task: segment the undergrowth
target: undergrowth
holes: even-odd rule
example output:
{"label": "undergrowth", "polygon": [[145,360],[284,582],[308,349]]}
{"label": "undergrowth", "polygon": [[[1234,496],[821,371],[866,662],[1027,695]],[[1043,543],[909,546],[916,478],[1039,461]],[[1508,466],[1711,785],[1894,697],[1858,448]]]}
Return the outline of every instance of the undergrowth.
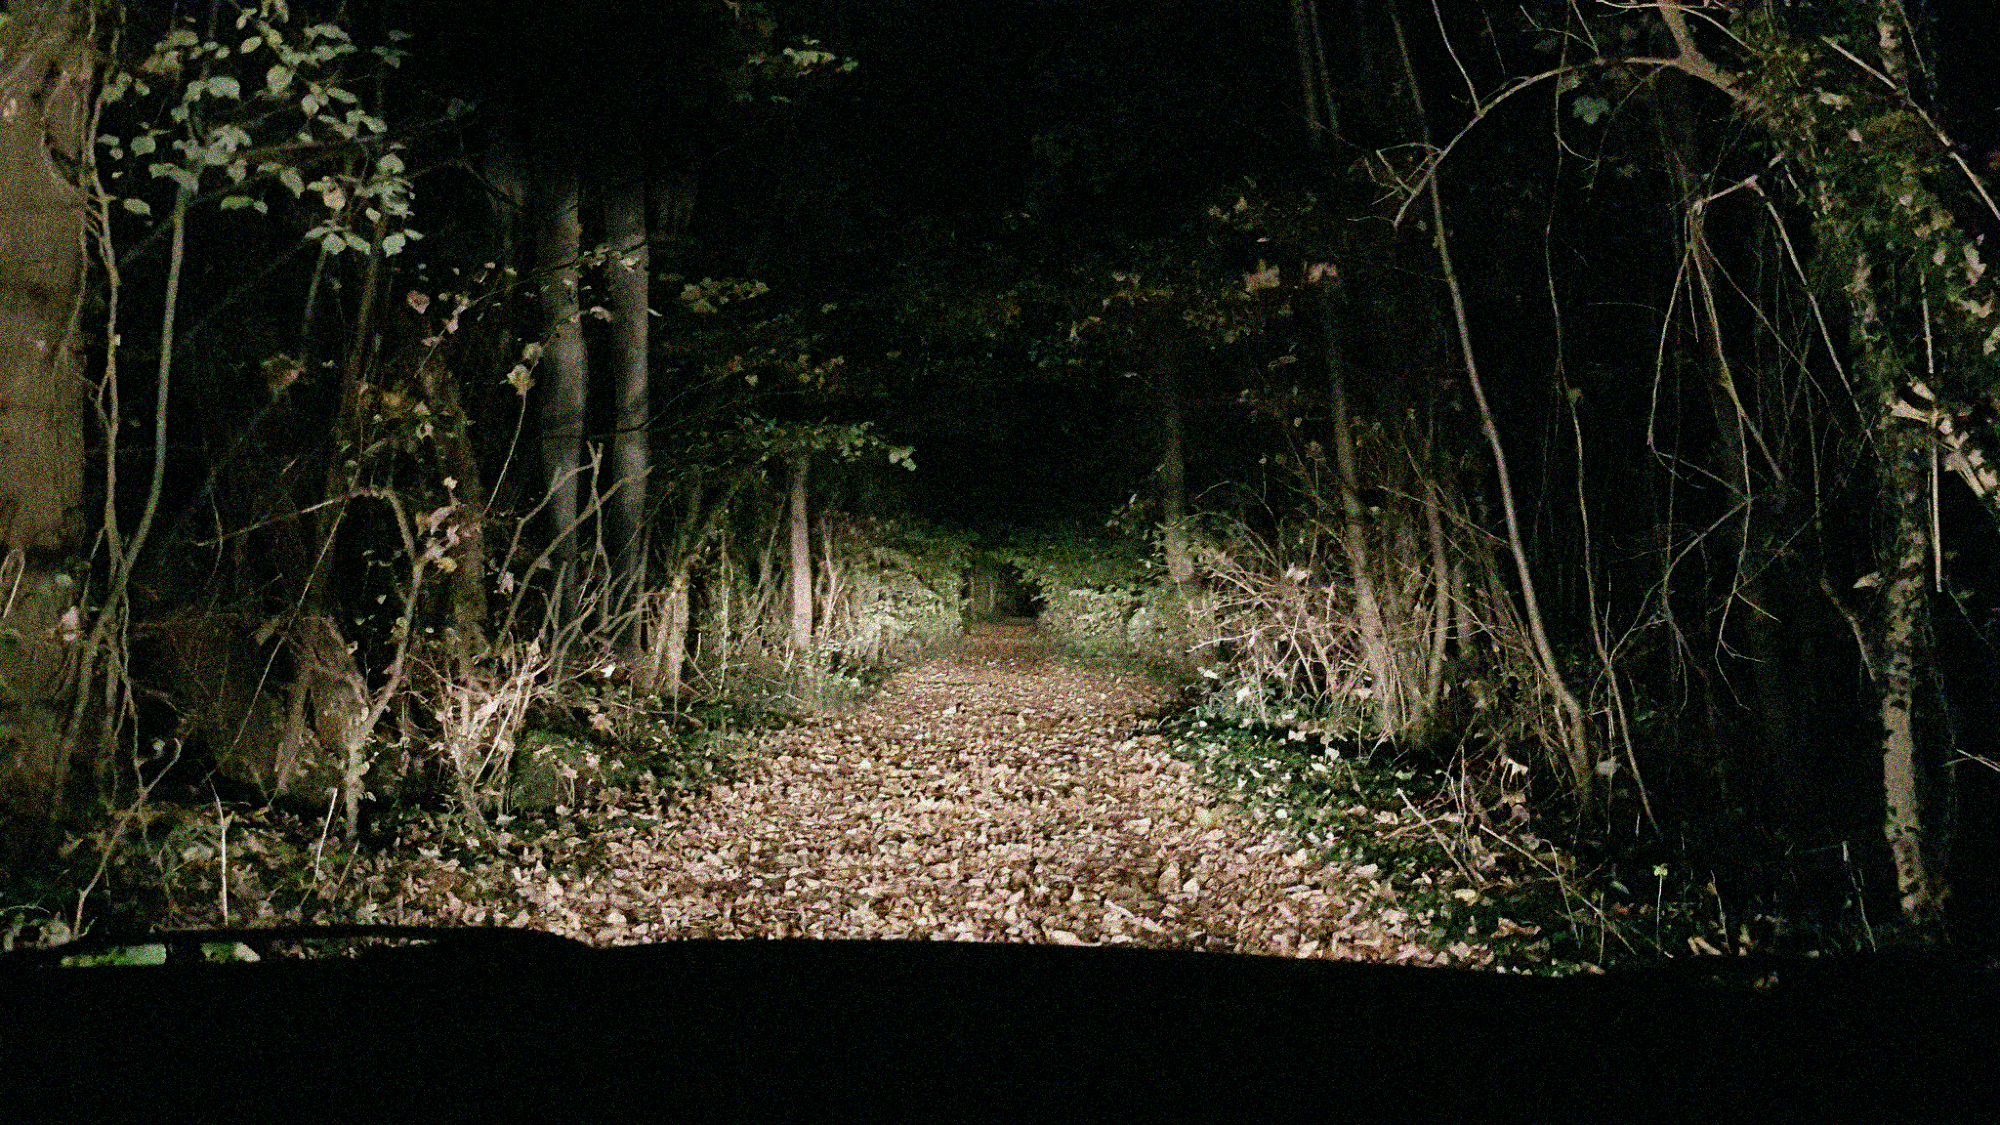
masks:
{"label": "undergrowth", "polygon": [[1257,820],[1288,833],[1323,856],[1385,886],[1436,949],[1475,939],[1496,950],[1508,969],[1556,974],[1655,964],[1669,959],[1864,952],[1900,940],[1895,921],[1869,917],[1861,863],[1841,861],[1851,892],[1840,907],[1808,917],[1741,873],[1741,856],[1720,856],[1664,831],[1610,831],[1605,820],[1632,802],[1598,801],[1582,812],[1552,786],[1539,728],[1515,714],[1533,692],[1512,699],[1477,668],[1450,665],[1442,698],[1462,698],[1456,718],[1420,726],[1406,739],[1388,738],[1370,715],[1371,695],[1357,668],[1317,669],[1311,645],[1282,644],[1261,664],[1233,632],[1196,650],[1131,643],[1129,625],[1147,599],[1112,595],[1159,580],[1131,567],[1115,572],[1023,567],[1052,596],[1079,588],[1117,610],[1091,630],[1062,619],[1043,625],[1069,661],[1117,668],[1183,686],[1181,703],[1159,723],[1174,750]]}
{"label": "undergrowth", "polygon": [[1795,921],[1772,913],[1731,911],[1711,876],[1655,855],[1604,851],[1583,841],[1561,844],[1521,822],[1496,817],[1468,797],[1462,773],[1450,762],[1424,764],[1419,755],[1324,738],[1295,727],[1225,720],[1212,705],[1196,702],[1159,721],[1174,753],[1196,764],[1203,778],[1265,826],[1288,833],[1329,861],[1386,884],[1435,948],[1477,937],[1495,950],[1504,969],[1556,976],[1656,964],[1667,959],[1772,953],[1807,954],[1870,948],[1887,935]]}
{"label": "undergrowth", "polygon": [[745,679],[731,696],[668,707],[611,682],[578,685],[560,705],[539,707],[523,730],[504,808],[483,829],[447,800],[383,801],[355,842],[343,841],[330,807],[322,816],[297,805],[231,796],[226,779],[170,777],[123,808],[105,808],[51,852],[0,868],[0,948],[61,943],[87,930],[381,921],[395,908],[394,859],[406,855],[454,870],[486,865],[529,868],[557,837],[576,837],[580,818],[655,817],[671,805],[740,776],[764,736],[809,717],[846,710],[866,700],[887,676],[888,668],[871,665],[829,670],[823,675]]}

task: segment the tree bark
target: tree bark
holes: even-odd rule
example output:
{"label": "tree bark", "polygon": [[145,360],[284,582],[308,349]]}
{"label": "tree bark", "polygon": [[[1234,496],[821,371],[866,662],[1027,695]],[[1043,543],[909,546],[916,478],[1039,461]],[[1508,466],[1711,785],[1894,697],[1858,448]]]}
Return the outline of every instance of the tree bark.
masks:
{"label": "tree bark", "polygon": [[1455,607],[1454,602],[1455,585],[1443,518],[1442,489],[1434,480],[1423,484],[1426,528],[1432,573],[1433,599],[1429,660],[1421,688],[1421,706],[1425,718],[1436,708],[1443,693]]}
{"label": "tree bark", "polygon": [[616,580],[629,596],[641,587],[647,552],[648,478],[650,473],[649,314],[650,250],[648,239],[646,186],[635,145],[606,187],[604,203],[605,231],[610,253],[607,269],[607,289],[612,317],[609,356],[615,403],[609,461],[608,504],[617,567]]}
{"label": "tree bark", "polygon": [[446,587],[450,610],[451,650],[462,670],[470,667],[486,647],[485,629],[488,612],[486,556],[484,537],[488,498],[470,431],[471,420],[463,409],[456,373],[437,361],[421,362],[418,373],[422,390],[436,418],[438,447],[443,467],[451,482],[452,516],[445,530],[449,540],[447,556],[451,562]]}
{"label": "tree bark", "polygon": [[1189,546],[1185,448],[1185,426],[1177,373],[1171,363],[1162,363],[1155,376],[1161,416],[1163,453],[1160,471],[1161,502],[1163,521],[1163,550],[1170,580],[1178,587],[1185,586],[1193,577],[1192,553]]}
{"label": "tree bark", "polygon": [[794,463],[789,486],[789,533],[790,643],[795,652],[803,654],[810,650],[813,639],[814,614],[812,553],[810,537],[808,501],[808,458],[802,453]]}
{"label": "tree bark", "polygon": [[1327,138],[1337,125],[1330,75],[1327,71],[1323,40],[1315,0],[1291,0],[1290,12],[1302,90],[1302,106],[1309,132],[1309,140],[1314,151],[1323,153],[1327,147]]}
{"label": "tree bark", "polygon": [[1885,836],[1897,874],[1901,908],[1906,919],[1923,927],[1934,922],[1944,891],[1927,863],[1918,739],[1915,720],[1920,654],[1924,645],[1929,604],[1924,581],[1930,546],[1928,531],[1928,443],[1896,415],[1897,390],[1909,380],[1905,366],[1886,337],[1868,256],[1857,252],[1850,296],[1855,306],[1854,337],[1864,370],[1881,396],[1882,405],[1874,426],[1880,460],[1880,494],[1885,508],[1893,513],[1893,529],[1880,568],[1883,602],[1872,653],[1881,725]]}
{"label": "tree bark", "polygon": [[1896,864],[1896,887],[1902,891],[1902,913],[1917,923],[1928,923],[1938,904],[1938,893],[1924,857],[1924,814],[1918,774],[1918,740],[1916,736],[1916,686],[1918,682],[1918,658],[1928,606],[1923,576],[1930,556],[1923,443],[1904,436],[1884,449],[1884,498],[1894,505],[1896,527],[1889,551],[1882,612],[1882,792],[1887,813],[1882,826]]}
{"label": "tree bark", "polygon": [[683,691],[690,622],[691,596],[691,566],[685,563],[675,573],[669,586],[663,668],[663,691],[670,698],[678,698]]}
{"label": "tree bark", "polygon": [[97,60],[80,3],[15,2],[0,33],[0,262],[0,544],[7,595],[0,624],[12,642],[0,646],[0,803],[35,819],[47,818],[57,810],[71,755],[66,730],[79,646],[86,389],[78,353],[87,277],[86,193],[73,176],[87,153],[90,104]]}
{"label": "tree bark", "polygon": [[673,565],[667,587],[658,606],[650,615],[646,650],[634,684],[639,690],[675,699],[683,692],[691,615],[692,585],[695,556],[685,553]]}
{"label": "tree bark", "polygon": [[1896,868],[1902,913],[1914,923],[1930,923],[1940,897],[1924,853],[1925,831],[1915,719],[1919,656],[1927,614],[1926,573],[1929,552],[1924,444],[1909,435],[1900,435],[1882,448],[1885,498],[1894,512],[1894,534],[1888,551],[1879,664],[1886,836]]}
{"label": "tree bark", "polygon": [[566,615],[574,611],[578,530],[582,509],[583,440],[586,423],[588,365],[581,325],[580,262],[582,251],[579,174],[573,151],[559,132],[539,138],[535,172],[538,217],[537,264],[542,277],[541,300],[546,332],[539,406],[541,460],[548,503],[545,509],[549,536],[558,543],[551,556],[557,567],[560,596]]}

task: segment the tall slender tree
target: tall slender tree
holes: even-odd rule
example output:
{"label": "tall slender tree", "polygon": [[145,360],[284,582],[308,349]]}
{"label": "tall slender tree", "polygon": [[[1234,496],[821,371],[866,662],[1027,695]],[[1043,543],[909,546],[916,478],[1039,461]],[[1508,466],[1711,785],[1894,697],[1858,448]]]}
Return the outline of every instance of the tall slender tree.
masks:
{"label": "tall slender tree", "polygon": [[[1185,422],[1179,371],[1176,363],[1169,360],[1158,364],[1155,378],[1163,448],[1159,477],[1161,502],[1163,551],[1170,580],[1178,587],[1186,585],[1193,577],[1193,563],[1189,537]],[[1170,354],[1178,356],[1178,349],[1173,349]]]}
{"label": "tall slender tree", "polygon": [[565,598],[573,597],[580,521],[584,513],[582,497],[589,371],[583,331],[581,295],[583,246],[580,176],[575,150],[564,130],[550,126],[536,139],[533,204],[537,212],[536,259],[540,280],[545,339],[539,410],[541,461],[548,501],[545,512],[549,534],[558,541],[554,554]]}
{"label": "tall slender tree", "polygon": [[789,632],[790,643],[795,652],[802,654],[809,651],[813,642],[814,608],[812,552],[809,516],[809,454],[800,451],[793,463],[788,487],[789,581],[790,603]]}
{"label": "tall slender tree", "polygon": [[608,505],[619,584],[634,591],[644,581],[650,464],[650,245],[647,218],[647,180],[635,123],[627,123],[604,187],[602,204],[607,251],[607,289],[611,324],[608,365],[614,405],[609,453]]}

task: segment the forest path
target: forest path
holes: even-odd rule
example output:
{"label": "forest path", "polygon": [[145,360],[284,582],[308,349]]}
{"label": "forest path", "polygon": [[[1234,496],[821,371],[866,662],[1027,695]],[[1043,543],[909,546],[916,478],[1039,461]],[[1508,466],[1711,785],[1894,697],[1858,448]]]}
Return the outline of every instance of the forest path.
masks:
{"label": "forest path", "polygon": [[1305,956],[1434,961],[1450,959],[1408,941],[1408,920],[1384,901],[1394,893],[1361,874],[1315,860],[1290,837],[1261,829],[1197,778],[1194,766],[1169,754],[1163,736],[1142,732],[1145,718],[1168,702],[1163,687],[1145,678],[1066,662],[1029,627],[1002,627],[969,637],[943,656],[895,676],[859,711],[804,724],[774,736],[742,778],[654,812],[614,808],[594,813],[534,872],[509,870],[510,904],[473,892],[442,909],[430,880],[411,881],[402,912],[529,925],[605,943],[705,937],[896,938],[1158,946]]}

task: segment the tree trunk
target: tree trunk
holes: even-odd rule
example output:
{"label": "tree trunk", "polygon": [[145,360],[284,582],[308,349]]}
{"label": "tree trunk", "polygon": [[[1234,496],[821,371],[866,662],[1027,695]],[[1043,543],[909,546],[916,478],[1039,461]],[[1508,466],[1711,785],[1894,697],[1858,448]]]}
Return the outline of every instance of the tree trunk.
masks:
{"label": "tree trunk", "polygon": [[1933,921],[1940,896],[1925,859],[1925,832],[1915,719],[1919,652],[1923,641],[1927,612],[1926,573],[1929,554],[1926,455],[1925,443],[1908,434],[1898,434],[1895,440],[1882,442],[1884,500],[1894,510],[1894,534],[1886,561],[1879,671],[1886,837],[1896,866],[1902,909],[1908,919],[1923,925]]}
{"label": "tree trunk", "polygon": [[488,503],[479,462],[470,434],[471,421],[461,403],[456,373],[438,362],[423,362],[419,368],[420,385],[436,419],[438,448],[445,472],[452,483],[453,512],[447,527],[449,568],[446,587],[450,610],[450,648],[462,671],[482,654],[486,646],[485,630],[488,608],[484,534]]}
{"label": "tree trunk", "polygon": [[1160,473],[1161,502],[1163,521],[1163,548],[1169,577],[1177,587],[1184,586],[1193,578],[1193,567],[1187,527],[1187,500],[1184,417],[1177,376],[1172,364],[1163,362],[1155,376],[1161,412],[1163,451]]}
{"label": "tree trunk", "polygon": [[648,635],[643,659],[638,663],[634,686],[643,692],[676,699],[683,691],[690,624],[692,580],[696,557],[685,554],[673,567],[665,592],[658,595],[657,605],[648,614]]}
{"label": "tree trunk", "polygon": [[70,177],[87,152],[89,109],[96,57],[79,4],[50,1],[14,3],[0,32],[0,259],[0,548],[6,552],[0,571],[7,593],[0,625],[11,639],[0,651],[0,803],[38,820],[55,812],[69,767],[68,720],[80,636],[86,386],[78,355],[87,276],[86,192]]}
{"label": "tree trunk", "polygon": [[1433,603],[1428,665],[1421,688],[1422,709],[1426,717],[1437,707],[1444,688],[1453,620],[1455,585],[1443,518],[1443,500],[1440,486],[1433,480],[1424,483],[1424,510],[1433,584]]}
{"label": "tree trunk", "polygon": [[1340,349],[1338,310],[1331,292],[1323,292],[1321,303],[1338,492],[1342,511],[1341,540],[1354,588],[1365,663],[1373,683],[1374,705],[1382,735],[1393,737],[1401,733],[1405,717],[1399,701],[1402,687],[1380,600],[1364,508],[1360,495],[1358,460],[1353,434],[1344,358]]}
{"label": "tree trunk", "polygon": [[[1331,289],[1322,289],[1319,300],[1333,427],[1336,475],[1342,514],[1340,541],[1354,587],[1364,664],[1373,683],[1372,707],[1382,735],[1399,735],[1405,721],[1400,701],[1402,687],[1382,610],[1360,493],[1359,476],[1340,335],[1339,305]],[[1325,154],[1338,121],[1315,0],[1292,0],[1291,14],[1309,142],[1316,153]]]}
{"label": "tree trunk", "polygon": [[679,698],[684,686],[691,603],[691,565],[684,564],[675,573],[669,587],[664,643],[665,647],[662,690],[670,698]]}
{"label": "tree trunk", "polygon": [[779,603],[789,582],[789,577],[780,578],[777,568],[778,541],[783,538],[786,528],[777,528],[772,535],[761,543],[753,573],[756,577],[750,589],[744,591],[744,617],[752,625],[746,632],[746,638],[760,655],[768,649],[762,630],[756,624],[777,618],[780,608]]}
{"label": "tree trunk", "polygon": [[551,556],[558,570],[559,595],[566,615],[574,610],[578,527],[582,513],[581,496],[588,379],[587,360],[581,325],[580,262],[582,251],[579,176],[574,154],[559,135],[539,139],[535,170],[538,219],[537,262],[542,278],[542,304],[546,335],[539,409],[541,461],[548,500],[545,510],[550,537],[559,542]]}
{"label": "tree trunk", "polygon": [[610,255],[606,273],[611,321],[610,360],[615,406],[609,461],[608,504],[616,563],[616,580],[629,597],[641,587],[647,551],[648,478],[650,470],[649,323],[650,251],[647,232],[645,183],[635,151],[606,186],[604,203],[605,229]]}
{"label": "tree trunk", "polygon": [[729,540],[726,535],[719,544],[717,563],[705,586],[706,599],[716,615],[714,624],[716,681],[718,693],[726,693],[729,673],[735,650],[734,627],[734,609],[737,596],[737,575]]}
{"label": "tree trunk", "polygon": [[1858,253],[1850,293],[1855,309],[1854,332],[1863,370],[1881,396],[1882,406],[1874,427],[1880,461],[1880,494],[1884,507],[1893,514],[1893,531],[1880,568],[1883,604],[1872,648],[1882,734],[1884,832],[1897,874],[1901,909],[1908,920],[1923,927],[1934,923],[1944,892],[1927,864],[1918,741],[1915,720],[1919,659],[1926,635],[1928,600],[1925,584],[1928,555],[1928,444],[1896,416],[1897,390],[1907,382],[1908,372],[1886,336],[1867,255]]}
{"label": "tree trunk", "polygon": [[794,651],[801,654],[808,652],[812,646],[814,617],[812,560],[808,504],[808,458],[801,454],[794,463],[789,488],[789,529],[790,643]]}
{"label": "tree trunk", "polygon": [[372,702],[365,679],[338,623],[327,613],[311,611],[300,614],[286,634],[293,667],[287,727],[277,751],[272,775],[274,795],[302,793],[309,802],[321,800],[329,790],[337,790],[341,798],[345,835],[351,839],[357,831],[366,773],[365,747],[372,731],[363,728]]}
{"label": "tree trunk", "polygon": [[1328,135],[1337,127],[1330,75],[1327,71],[1324,48],[1315,0],[1291,0],[1290,11],[1303,97],[1302,104],[1309,133],[1309,140],[1315,152],[1326,151]]}

